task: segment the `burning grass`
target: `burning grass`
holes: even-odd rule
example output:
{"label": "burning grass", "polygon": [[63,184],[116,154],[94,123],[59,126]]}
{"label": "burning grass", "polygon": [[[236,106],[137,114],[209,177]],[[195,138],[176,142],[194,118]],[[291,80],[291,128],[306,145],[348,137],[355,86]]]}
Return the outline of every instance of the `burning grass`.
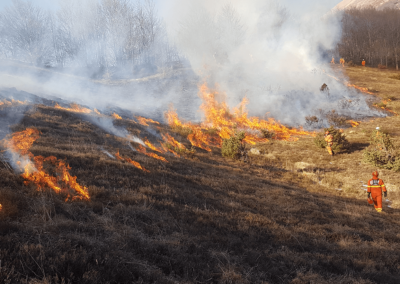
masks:
{"label": "burning grass", "polygon": [[[76,182],[76,177],[70,175],[69,171],[71,168],[64,161],[60,160],[53,156],[45,158],[42,156],[35,156],[29,151],[33,143],[40,137],[40,133],[37,129],[27,128],[26,130],[12,134],[11,138],[10,138],[1,142],[11,153],[13,162],[17,164],[19,170],[23,172],[21,176],[25,179],[25,185],[29,185],[31,183],[40,191],[49,188],[53,189],[56,193],[64,195],[66,199],[77,200],[88,200],[90,199],[87,188],[80,185]],[[56,173],[55,177],[49,174],[43,166],[47,163],[51,169]]]}
{"label": "burning grass", "polygon": [[[261,154],[250,157],[251,163],[243,163],[221,157],[219,152],[198,151],[194,160],[168,156],[169,163],[163,163],[148,156],[132,152],[124,139],[114,137],[80,119],[78,115],[39,105],[36,112],[27,114],[20,125],[14,127],[15,133],[34,127],[42,134],[27,149],[36,156],[51,156],[55,153],[69,164],[80,182],[89,185],[90,202],[62,202],[53,191],[34,192],[24,185],[24,179],[0,165],[0,199],[3,209],[0,213],[0,258],[2,262],[0,277],[12,283],[37,282],[96,283],[189,283],[197,282],[232,283],[303,283],[372,282],[397,283],[400,249],[397,229],[398,210],[385,208],[389,215],[379,215],[362,200],[357,199],[361,194],[359,179],[349,182],[349,176],[366,175],[369,171],[368,165],[354,166],[360,157],[360,137],[350,134],[352,148],[347,152],[331,160],[325,151],[316,149],[311,138],[301,137],[297,142],[271,139],[268,143],[257,144]],[[168,127],[160,125],[163,142],[161,146],[171,145],[176,149],[187,149],[188,141],[182,137],[170,135]],[[388,176],[388,171],[383,170],[381,174],[386,183],[394,185],[399,176]],[[145,172],[128,162],[131,155],[150,172]],[[352,131],[369,131],[372,126],[364,122]],[[297,161],[309,164],[298,171],[291,165]],[[117,160],[103,154],[101,147],[111,153],[116,153]],[[318,182],[312,181],[305,173],[315,174]],[[149,140],[149,150],[159,145]],[[345,185],[353,186],[351,182],[358,182],[353,191]],[[389,198],[395,198],[395,193],[389,189]],[[337,191],[339,184],[344,190]]]}
{"label": "burning grass", "polygon": [[262,134],[267,131],[273,134],[273,139],[289,141],[296,141],[299,136],[312,136],[314,133],[307,132],[302,129],[288,128],[271,118],[267,120],[263,120],[256,117],[249,117],[246,109],[247,99],[244,98],[240,105],[231,111],[225,102],[225,94],[209,89],[207,85],[203,84],[200,88],[199,95],[203,102],[200,108],[203,111],[205,118],[201,125],[197,125],[190,123],[185,123],[180,120],[176,112],[172,109],[166,113],[167,120],[171,128],[184,135],[190,141],[193,146],[198,147],[210,152],[211,150],[210,146],[222,147],[223,139],[228,139],[234,136],[237,129],[246,132],[244,142],[250,144],[254,144],[262,142],[268,142],[268,139]]}

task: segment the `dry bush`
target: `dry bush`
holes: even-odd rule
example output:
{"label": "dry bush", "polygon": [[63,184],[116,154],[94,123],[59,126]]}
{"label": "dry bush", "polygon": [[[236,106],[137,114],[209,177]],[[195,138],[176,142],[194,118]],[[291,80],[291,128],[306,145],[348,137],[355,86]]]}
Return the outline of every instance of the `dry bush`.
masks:
{"label": "dry bush", "polygon": [[386,65],[378,64],[378,69],[384,70],[382,69],[387,69]]}
{"label": "dry bush", "polygon": [[331,126],[340,127],[348,126],[347,118],[343,116],[340,116],[334,109],[326,114],[326,117],[328,122]]}
{"label": "dry bush", "polygon": [[315,145],[320,148],[326,148],[326,141],[324,140],[324,136],[326,131],[329,131],[330,133],[333,137],[333,141],[332,150],[336,152],[339,152],[347,149],[350,147],[350,143],[348,142],[346,137],[344,133],[339,129],[335,128],[332,126],[329,128],[325,128],[323,132],[318,133],[314,140]]}
{"label": "dry bush", "polygon": [[391,79],[393,79],[400,80],[400,75],[394,75],[392,76],[388,77]]}
{"label": "dry bush", "polygon": [[349,67],[355,67],[356,66],[352,60],[350,60],[350,61],[346,63]]}
{"label": "dry bush", "polygon": [[276,134],[272,131],[270,131],[266,129],[262,129],[260,130],[261,134],[262,139],[263,138],[270,139],[274,138]]}
{"label": "dry bush", "polygon": [[186,138],[189,135],[193,132],[191,128],[182,126],[175,126],[172,128],[172,132],[173,131],[178,134]]}
{"label": "dry bush", "polygon": [[364,150],[363,155],[363,161],[371,164],[377,167],[391,170],[396,171],[400,171],[400,158],[397,147],[394,146],[393,141],[389,134],[382,130],[376,130],[371,133],[370,139],[370,146]]}
{"label": "dry bush", "polygon": [[318,116],[307,116],[305,117],[306,123],[307,125],[313,127],[311,126],[316,126],[318,124],[319,120],[317,117]]}

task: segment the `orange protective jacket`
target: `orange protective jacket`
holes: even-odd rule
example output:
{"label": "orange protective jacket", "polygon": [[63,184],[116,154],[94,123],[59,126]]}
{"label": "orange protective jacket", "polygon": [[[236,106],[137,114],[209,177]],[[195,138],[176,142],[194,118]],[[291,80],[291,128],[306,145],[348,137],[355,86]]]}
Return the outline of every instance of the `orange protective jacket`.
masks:
{"label": "orange protective jacket", "polygon": [[387,192],[386,188],[383,181],[380,179],[375,177],[375,178],[370,179],[368,182],[368,189],[367,191],[369,194],[370,192],[373,199],[375,209],[382,209],[382,189],[383,191],[383,192]]}
{"label": "orange protective jacket", "polygon": [[362,61],[362,66],[365,66],[366,62],[364,61]]}

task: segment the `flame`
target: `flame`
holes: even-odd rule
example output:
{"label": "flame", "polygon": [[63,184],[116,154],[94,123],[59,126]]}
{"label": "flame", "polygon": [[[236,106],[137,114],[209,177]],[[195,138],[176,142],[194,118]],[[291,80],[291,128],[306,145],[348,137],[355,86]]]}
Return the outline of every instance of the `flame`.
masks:
{"label": "flame", "polygon": [[[201,125],[196,125],[189,123],[184,123],[179,119],[175,110],[169,110],[166,114],[166,119],[171,127],[181,127],[188,128],[192,131],[187,137],[190,142],[194,146],[210,151],[209,145],[222,146],[222,139],[227,139],[235,135],[236,130],[243,130],[246,132],[245,143],[254,144],[258,142],[267,142],[268,138],[259,138],[261,131],[268,131],[275,134],[274,139],[289,141],[295,141],[299,138],[295,136],[316,135],[313,133],[307,132],[302,129],[287,128],[272,118],[265,120],[260,119],[256,117],[249,117],[246,108],[248,101],[245,97],[239,105],[231,111],[225,102],[225,94],[222,94],[215,90],[211,91],[204,83],[200,88],[199,95],[203,102],[200,108],[206,117]],[[208,134],[213,131],[215,135]]]}
{"label": "flame", "polygon": [[350,124],[351,124],[352,127],[356,127],[362,122],[359,122],[355,121],[351,120],[346,121]]}
{"label": "flame", "polygon": [[144,126],[149,126],[148,123],[159,124],[160,124],[160,123],[151,119],[142,117],[140,116],[139,116],[134,117],[138,120],[139,124],[140,124]]}
{"label": "flame", "polygon": [[[28,156],[29,158],[28,162],[23,166],[20,160],[17,163],[23,172],[21,175],[25,180],[25,185],[31,183],[35,184],[38,190],[41,190],[47,187],[53,189],[56,193],[60,193],[64,192],[71,196],[69,193],[71,190],[75,191],[78,195],[72,197],[72,200],[81,199],[90,200],[88,189],[79,185],[76,181],[76,177],[70,175],[68,170],[71,169],[64,161],[60,160],[53,156],[45,158],[42,156],[34,156],[29,150],[34,142],[39,138],[40,133],[37,129],[29,128],[21,132],[13,133],[11,139],[5,141],[6,146],[14,153],[16,153],[22,156]],[[49,175],[44,169],[43,163],[47,163],[55,167],[56,177]],[[59,182],[63,182],[66,186],[61,186]]]}
{"label": "flame", "polygon": [[151,172],[147,170],[140,165],[141,164],[137,162],[132,160],[129,158],[124,158],[120,156],[119,151],[119,149],[115,155],[118,160],[120,160],[125,161],[131,164],[137,168],[146,172]]}
{"label": "flame", "polygon": [[158,155],[154,153],[148,153],[146,149],[146,148],[139,144],[138,148],[136,148],[137,151],[143,154],[145,154],[145,155],[168,163],[168,162],[165,158]]}
{"label": "flame", "polygon": [[0,211],[2,211],[2,205],[0,203]]}
{"label": "flame", "polygon": [[0,101],[0,106],[5,106],[10,107],[16,105],[23,104],[27,104],[27,103],[25,100],[24,102],[17,100],[11,99],[11,101],[8,101],[6,98],[4,101]]}
{"label": "flame", "polygon": [[153,150],[154,151],[161,153],[162,153],[164,152],[160,149],[156,147],[152,144],[146,139],[144,142],[146,146]]}
{"label": "flame", "polygon": [[58,109],[60,109],[72,112],[81,113],[85,113],[87,114],[92,112],[93,111],[89,109],[81,106],[75,103],[70,104],[70,108],[67,108],[61,107],[57,102],[54,107]]}
{"label": "flame", "polygon": [[99,115],[101,115],[101,113],[95,108],[94,107],[94,112]]}
{"label": "flame", "polygon": [[122,120],[120,119],[122,119],[122,117],[115,113],[113,113],[112,116],[113,117],[116,119]]}
{"label": "flame", "polygon": [[374,95],[374,93],[368,91],[368,88],[360,87],[356,85],[347,83],[346,85],[349,87],[351,87],[359,90],[364,93]]}

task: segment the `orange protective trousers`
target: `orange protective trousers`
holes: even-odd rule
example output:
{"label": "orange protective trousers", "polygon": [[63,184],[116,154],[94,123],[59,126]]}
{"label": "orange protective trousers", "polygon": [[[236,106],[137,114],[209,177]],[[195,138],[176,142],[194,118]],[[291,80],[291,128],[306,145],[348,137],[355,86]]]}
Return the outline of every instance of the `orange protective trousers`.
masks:
{"label": "orange protective trousers", "polygon": [[382,189],[380,188],[372,188],[371,191],[371,196],[373,199],[375,209],[379,212],[382,210]]}
{"label": "orange protective trousers", "polygon": [[332,155],[333,155],[332,148],[330,147],[334,144],[332,143],[328,143],[326,148],[327,148],[329,154]]}

